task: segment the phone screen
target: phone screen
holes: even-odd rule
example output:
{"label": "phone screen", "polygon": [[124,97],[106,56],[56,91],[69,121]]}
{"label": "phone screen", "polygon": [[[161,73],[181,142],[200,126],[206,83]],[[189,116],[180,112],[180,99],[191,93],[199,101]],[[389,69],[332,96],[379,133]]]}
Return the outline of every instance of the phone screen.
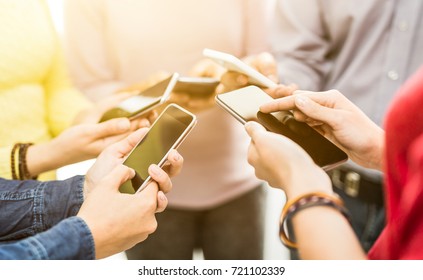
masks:
{"label": "phone screen", "polygon": [[175,148],[183,139],[193,125],[195,118],[192,114],[180,109],[174,105],[169,105],[158,118],[145,136],[132,151],[123,164],[135,170],[136,174],[133,179],[124,183],[120,188],[121,192],[133,194],[149,179],[148,167],[152,164],[162,165],[166,159],[168,153],[170,149]]}
{"label": "phone screen", "polygon": [[122,117],[126,117],[128,118],[136,116],[140,113],[145,112],[149,109],[155,106],[160,104],[162,100],[164,95],[169,95],[176,81],[175,75],[173,75],[163,80],[151,87],[141,92],[137,95],[124,100],[116,107],[111,109],[105,113],[102,117],[100,121],[101,122],[114,118]]}
{"label": "phone screen", "polygon": [[273,100],[270,96],[256,86],[250,86],[241,89],[221,94],[216,96],[217,103],[230,113],[244,125],[247,121],[256,121],[262,124],[268,130],[286,136],[298,144],[307,152],[317,165],[327,170],[347,160],[348,156],[334,144],[305,123],[296,121],[289,111],[266,114],[259,111],[261,105]]}
{"label": "phone screen", "polygon": [[215,93],[215,91],[220,82],[218,79],[207,77],[179,77],[178,81],[175,86],[173,91],[176,93],[184,93],[190,95],[194,97],[200,97],[209,96]]}

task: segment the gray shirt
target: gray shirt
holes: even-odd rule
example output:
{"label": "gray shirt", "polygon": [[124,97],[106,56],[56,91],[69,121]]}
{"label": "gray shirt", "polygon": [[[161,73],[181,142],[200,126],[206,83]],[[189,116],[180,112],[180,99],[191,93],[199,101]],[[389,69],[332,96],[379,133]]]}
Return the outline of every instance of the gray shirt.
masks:
{"label": "gray shirt", "polygon": [[381,125],[387,108],[399,86],[423,63],[423,0],[278,0],[273,26],[272,47],[278,60],[281,81],[285,83],[295,82],[303,89],[318,90],[338,89],[364,111],[372,120]]}
{"label": "gray shirt", "polygon": [[301,89],[318,91],[337,89],[357,105],[377,124],[382,125],[385,113],[398,88],[416,71],[423,62],[423,0],[278,0],[272,26],[272,50],[278,62],[279,74],[282,83],[297,83]]}

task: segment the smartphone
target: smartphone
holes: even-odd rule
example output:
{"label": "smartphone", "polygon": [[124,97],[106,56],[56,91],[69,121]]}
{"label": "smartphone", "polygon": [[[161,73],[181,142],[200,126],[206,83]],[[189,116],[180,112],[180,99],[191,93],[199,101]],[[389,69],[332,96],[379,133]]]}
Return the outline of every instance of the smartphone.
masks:
{"label": "smartphone", "polygon": [[172,92],[179,93],[184,93],[190,95],[194,97],[208,97],[215,93],[215,91],[220,82],[218,79],[209,77],[179,77],[177,82]]}
{"label": "smartphone", "polygon": [[171,149],[176,149],[185,139],[196,123],[196,116],[188,111],[173,103],[168,105],[155,121],[152,125],[150,129],[144,137],[133,149],[123,162],[123,164],[135,170],[136,174],[134,178],[124,183],[120,188],[120,192],[125,193],[133,194],[140,191],[145,188],[151,179],[148,173],[148,167],[152,164],[156,164],[161,167],[165,162]]}
{"label": "smartphone", "polygon": [[250,84],[258,86],[264,88],[272,88],[277,86],[277,84],[267,77],[261,73],[238,58],[230,54],[206,48],[202,51],[204,56],[213,60],[224,67],[228,70],[235,71],[246,75],[249,79]]}
{"label": "smartphone", "polygon": [[259,111],[259,107],[263,104],[275,100],[259,88],[255,86],[249,86],[244,88],[222,94],[216,95],[216,102],[239,121],[244,124],[249,121],[256,121],[260,123],[269,131],[283,135],[291,139],[299,145],[310,155],[314,162],[325,170],[329,170],[348,160],[347,154],[340,149],[334,144],[305,123],[296,121],[290,111],[284,111],[267,114]]}
{"label": "smartphone", "polygon": [[115,118],[126,117],[132,119],[137,117],[142,114],[144,114],[167,101],[173,89],[177,82],[179,75],[178,73],[174,73],[174,74],[150,87],[140,92],[139,94],[124,100],[117,106],[107,111],[102,117],[100,121],[101,122]]}

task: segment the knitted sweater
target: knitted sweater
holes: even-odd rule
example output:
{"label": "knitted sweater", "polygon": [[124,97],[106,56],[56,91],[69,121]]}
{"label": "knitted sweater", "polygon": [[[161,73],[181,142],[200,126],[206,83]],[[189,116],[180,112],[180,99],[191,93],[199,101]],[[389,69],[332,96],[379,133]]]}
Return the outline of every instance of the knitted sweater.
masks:
{"label": "knitted sweater", "polygon": [[[16,142],[31,142],[38,143],[48,141],[59,134],[66,128],[70,126],[78,112],[87,107],[89,103],[83,95],[71,87],[66,71],[59,41],[51,21],[48,8],[45,2],[40,0],[29,1],[23,0],[0,0],[0,155],[0,177],[11,178],[10,156],[12,147]],[[54,178],[53,174],[44,174],[39,179],[50,179]]]}

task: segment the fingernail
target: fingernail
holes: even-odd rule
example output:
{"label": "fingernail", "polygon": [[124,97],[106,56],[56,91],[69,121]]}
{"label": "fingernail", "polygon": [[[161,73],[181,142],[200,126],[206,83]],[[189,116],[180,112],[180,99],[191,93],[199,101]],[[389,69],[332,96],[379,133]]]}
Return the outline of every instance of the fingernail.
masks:
{"label": "fingernail", "polygon": [[176,161],[179,161],[181,157],[180,155],[176,153],[176,154],[173,155],[173,159]]}
{"label": "fingernail", "polygon": [[152,174],[158,176],[160,173],[160,169],[157,165],[153,164],[151,166],[150,164],[150,169],[151,173],[154,173]]}
{"label": "fingernail", "polygon": [[150,126],[150,122],[146,119],[142,119],[140,122],[140,126],[143,127],[149,127]]}
{"label": "fingernail", "polygon": [[122,131],[128,130],[130,127],[130,125],[129,120],[125,119],[123,119],[119,121],[117,125],[118,129]]}
{"label": "fingernail", "polygon": [[308,100],[308,98],[304,96],[296,96],[295,99],[295,104],[299,107],[303,107],[307,106]]}
{"label": "fingernail", "polygon": [[249,129],[252,125],[252,123],[250,122],[248,122],[244,125],[245,129]]}
{"label": "fingernail", "polygon": [[166,197],[164,193],[163,192],[159,192],[158,195],[160,200],[162,201],[166,201],[167,198]]}

